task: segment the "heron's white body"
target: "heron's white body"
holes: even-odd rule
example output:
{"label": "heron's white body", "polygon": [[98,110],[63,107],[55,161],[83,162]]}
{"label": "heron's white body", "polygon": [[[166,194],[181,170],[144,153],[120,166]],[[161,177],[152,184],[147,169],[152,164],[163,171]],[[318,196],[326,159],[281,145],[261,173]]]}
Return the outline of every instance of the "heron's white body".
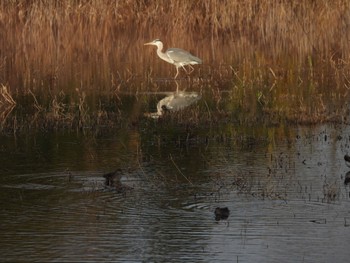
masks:
{"label": "heron's white body", "polygon": [[188,52],[182,49],[176,48],[169,48],[166,52],[162,53],[163,47],[163,43],[159,40],[157,39],[153,41],[145,44],[146,45],[153,45],[157,46],[157,55],[163,60],[176,66],[177,74],[176,72],[175,78],[177,77],[178,73],[178,69],[181,67],[187,72],[184,66],[189,65],[193,72],[193,67],[190,65],[201,64],[202,60]]}

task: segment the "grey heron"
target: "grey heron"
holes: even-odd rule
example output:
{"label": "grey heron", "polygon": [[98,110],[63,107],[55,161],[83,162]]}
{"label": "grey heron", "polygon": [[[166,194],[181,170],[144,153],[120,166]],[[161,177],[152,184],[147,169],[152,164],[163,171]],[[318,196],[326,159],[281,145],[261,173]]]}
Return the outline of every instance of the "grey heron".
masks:
{"label": "grey heron", "polygon": [[153,45],[157,46],[157,55],[162,59],[169,63],[175,65],[176,69],[176,74],[174,78],[176,78],[179,72],[179,68],[182,67],[185,71],[187,74],[187,71],[184,66],[188,65],[191,69],[190,73],[194,70],[192,66],[190,65],[201,64],[202,60],[188,52],[182,49],[176,48],[170,48],[168,49],[164,52],[162,52],[163,47],[163,43],[158,39],[156,39],[151,42],[143,44],[146,45]]}

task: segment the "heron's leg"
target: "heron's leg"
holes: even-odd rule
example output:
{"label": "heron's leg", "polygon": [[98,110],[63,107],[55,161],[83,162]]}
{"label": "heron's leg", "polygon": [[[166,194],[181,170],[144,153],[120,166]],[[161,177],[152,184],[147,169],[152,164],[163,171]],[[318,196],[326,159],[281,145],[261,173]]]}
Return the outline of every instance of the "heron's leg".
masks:
{"label": "heron's leg", "polygon": [[177,66],[176,68],[176,72],[177,70],[175,77],[174,77],[176,80],[176,76],[177,78],[179,71]]}
{"label": "heron's leg", "polygon": [[181,65],[181,66],[184,70],[186,73],[187,75],[188,73],[184,65]]}

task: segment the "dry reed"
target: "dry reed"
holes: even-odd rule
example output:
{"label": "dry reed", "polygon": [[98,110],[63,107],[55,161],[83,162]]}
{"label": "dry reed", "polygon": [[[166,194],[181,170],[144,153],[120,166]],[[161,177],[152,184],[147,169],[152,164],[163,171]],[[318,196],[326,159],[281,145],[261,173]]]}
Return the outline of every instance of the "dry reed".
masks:
{"label": "dry reed", "polygon": [[299,71],[301,66],[306,65],[311,61],[317,69],[333,63],[338,70],[346,68],[346,72],[340,72],[341,77],[348,72],[350,50],[349,45],[350,3],[345,0],[310,1],[306,0],[291,1],[283,0],[271,0],[221,1],[217,0],[203,1],[172,0],[168,1],[128,1],[96,0],[30,1],[20,0],[18,1],[1,1],[0,6],[0,81],[19,91],[43,88],[51,90],[83,85],[84,89],[95,88],[101,89],[108,88],[115,89],[121,84],[139,77],[144,79],[151,70],[153,74],[167,76],[172,67],[165,67],[163,62],[156,61],[154,50],[147,49],[141,44],[154,38],[160,38],[169,46],[183,47],[191,51],[203,59],[205,63],[199,73],[203,78],[212,77],[219,77],[221,73],[213,74],[219,65],[232,65],[249,77],[250,71],[243,65],[270,67],[277,75],[286,73],[285,68],[296,67]]}
{"label": "dry reed", "polygon": [[[110,115],[119,117],[120,109],[115,108],[111,111],[90,102],[90,98],[102,94],[114,94],[124,91],[148,89],[158,90],[160,85],[153,77],[164,76],[173,76],[173,67],[158,59],[153,48],[143,46],[144,42],[160,37],[167,47],[173,46],[185,48],[203,59],[204,64],[196,68],[189,83],[196,89],[205,89],[209,96],[202,108],[195,109],[184,115],[180,114],[170,117],[169,121],[210,125],[221,122],[232,122],[243,124],[268,120],[271,124],[283,121],[308,123],[323,122],[341,122],[348,113],[346,99],[350,85],[350,48],[349,44],[350,4],[345,0],[310,1],[306,0],[289,1],[285,0],[208,1],[162,0],[151,1],[73,0],[51,1],[47,0],[35,1],[1,1],[0,6],[0,83],[6,83],[6,92],[2,90],[0,102],[7,105],[1,118],[4,126],[17,130],[21,119],[8,120],[8,113],[12,111],[15,100],[12,95],[31,97],[34,116],[29,125],[41,119],[44,127],[68,127],[81,129],[98,125],[117,125],[111,122]],[[222,94],[222,90],[232,91],[228,97]],[[98,117],[94,122],[92,112]]]}
{"label": "dry reed", "polygon": [[5,106],[11,105],[12,106],[16,105],[16,103],[12,96],[8,90],[7,86],[1,84],[0,95],[0,105],[2,106],[6,105]]}

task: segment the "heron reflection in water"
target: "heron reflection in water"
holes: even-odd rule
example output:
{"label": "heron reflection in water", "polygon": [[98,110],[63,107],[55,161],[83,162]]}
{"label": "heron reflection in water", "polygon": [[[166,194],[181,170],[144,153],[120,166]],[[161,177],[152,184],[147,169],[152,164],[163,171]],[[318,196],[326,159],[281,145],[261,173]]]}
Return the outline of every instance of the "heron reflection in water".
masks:
{"label": "heron reflection in water", "polygon": [[173,111],[178,111],[183,109],[191,105],[200,99],[201,97],[198,92],[193,92],[177,91],[175,92],[171,92],[164,98],[160,100],[157,104],[157,112],[144,114],[146,115],[146,116],[154,118],[158,118],[168,111],[170,112]]}
{"label": "heron reflection in water", "polygon": [[[164,52],[162,52],[163,47],[163,43],[158,39],[156,39],[151,42],[143,44],[146,45],[153,45],[157,46],[157,54],[160,58],[169,63],[175,65],[176,69],[176,74],[174,78],[178,76],[180,66],[184,69],[187,74],[190,74],[194,69],[191,65],[199,64],[203,63],[201,59],[182,49],[178,48],[170,48],[168,49]],[[188,72],[187,71],[184,67],[188,65],[192,71]]]}

